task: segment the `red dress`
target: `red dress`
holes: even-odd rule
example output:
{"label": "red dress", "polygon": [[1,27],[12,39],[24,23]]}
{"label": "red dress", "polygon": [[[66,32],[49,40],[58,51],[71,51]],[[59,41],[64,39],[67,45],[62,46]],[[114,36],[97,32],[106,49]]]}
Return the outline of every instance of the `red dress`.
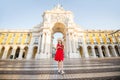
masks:
{"label": "red dress", "polygon": [[57,44],[57,48],[56,53],[54,59],[57,61],[63,61],[64,59],[64,50],[63,52],[64,46],[63,45]]}

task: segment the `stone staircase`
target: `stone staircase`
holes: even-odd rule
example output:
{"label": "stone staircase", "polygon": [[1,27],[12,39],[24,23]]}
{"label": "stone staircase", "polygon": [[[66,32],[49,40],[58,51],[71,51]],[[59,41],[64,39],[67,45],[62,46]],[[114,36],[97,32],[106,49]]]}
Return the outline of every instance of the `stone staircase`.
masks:
{"label": "stone staircase", "polygon": [[67,80],[120,80],[120,58],[104,58],[99,59],[65,59],[64,64],[64,68],[65,74],[63,75],[57,73],[57,62],[52,59],[48,59],[34,60],[0,60],[0,80],[62,80],[60,79]]}

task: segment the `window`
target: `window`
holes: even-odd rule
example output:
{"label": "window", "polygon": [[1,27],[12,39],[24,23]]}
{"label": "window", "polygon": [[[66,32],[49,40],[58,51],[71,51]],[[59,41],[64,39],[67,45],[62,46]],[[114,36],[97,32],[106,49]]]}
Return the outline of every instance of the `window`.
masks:
{"label": "window", "polygon": [[20,44],[22,40],[22,37],[18,38],[18,44]]}
{"label": "window", "polygon": [[28,35],[26,39],[25,42],[26,43],[27,43],[28,45],[30,37]]}
{"label": "window", "polygon": [[95,34],[92,35],[95,36]]}
{"label": "window", "polygon": [[7,40],[7,37],[4,38],[2,43],[5,44]]}
{"label": "window", "polygon": [[101,34],[98,35],[101,36]]}
{"label": "window", "polygon": [[24,36],[22,35],[24,34],[20,33],[20,37]]}
{"label": "window", "polygon": [[79,38],[78,40],[78,44],[82,44],[82,40]]}
{"label": "window", "polygon": [[10,43],[11,44],[13,44],[14,40],[14,38],[11,38]]}
{"label": "window", "polygon": [[34,43],[34,44],[38,44],[38,37],[36,37]]}
{"label": "window", "polygon": [[85,35],[88,37],[88,34]]}
{"label": "window", "polygon": [[15,37],[15,33],[13,33],[13,37]]}

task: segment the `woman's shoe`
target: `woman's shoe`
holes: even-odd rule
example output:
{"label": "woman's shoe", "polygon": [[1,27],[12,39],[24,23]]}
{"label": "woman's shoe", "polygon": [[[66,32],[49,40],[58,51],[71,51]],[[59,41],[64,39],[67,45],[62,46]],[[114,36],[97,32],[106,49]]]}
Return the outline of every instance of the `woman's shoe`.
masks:
{"label": "woman's shoe", "polygon": [[63,71],[61,71],[62,76],[64,74],[66,73]]}
{"label": "woman's shoe", "polygon": [[58,74],[62,73],[60,72],[62,71],[58,70]]}

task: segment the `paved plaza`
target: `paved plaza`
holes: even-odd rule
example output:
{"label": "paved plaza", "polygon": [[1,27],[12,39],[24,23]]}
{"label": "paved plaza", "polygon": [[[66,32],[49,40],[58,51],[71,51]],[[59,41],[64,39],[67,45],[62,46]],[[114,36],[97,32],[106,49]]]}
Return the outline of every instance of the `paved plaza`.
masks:
{"label": "paved plaza", "polygon": [[49,59],[33,60],[0,60],[0,80],[62,80],[60,79],[67,80],[120,80],[120,58],[108,58],[102,59],[102,58],[100,59],[65,59],[64,64],[64,68],[65,74],[63,75],[57,73],[57,61],[56,63],[53,59]]}

